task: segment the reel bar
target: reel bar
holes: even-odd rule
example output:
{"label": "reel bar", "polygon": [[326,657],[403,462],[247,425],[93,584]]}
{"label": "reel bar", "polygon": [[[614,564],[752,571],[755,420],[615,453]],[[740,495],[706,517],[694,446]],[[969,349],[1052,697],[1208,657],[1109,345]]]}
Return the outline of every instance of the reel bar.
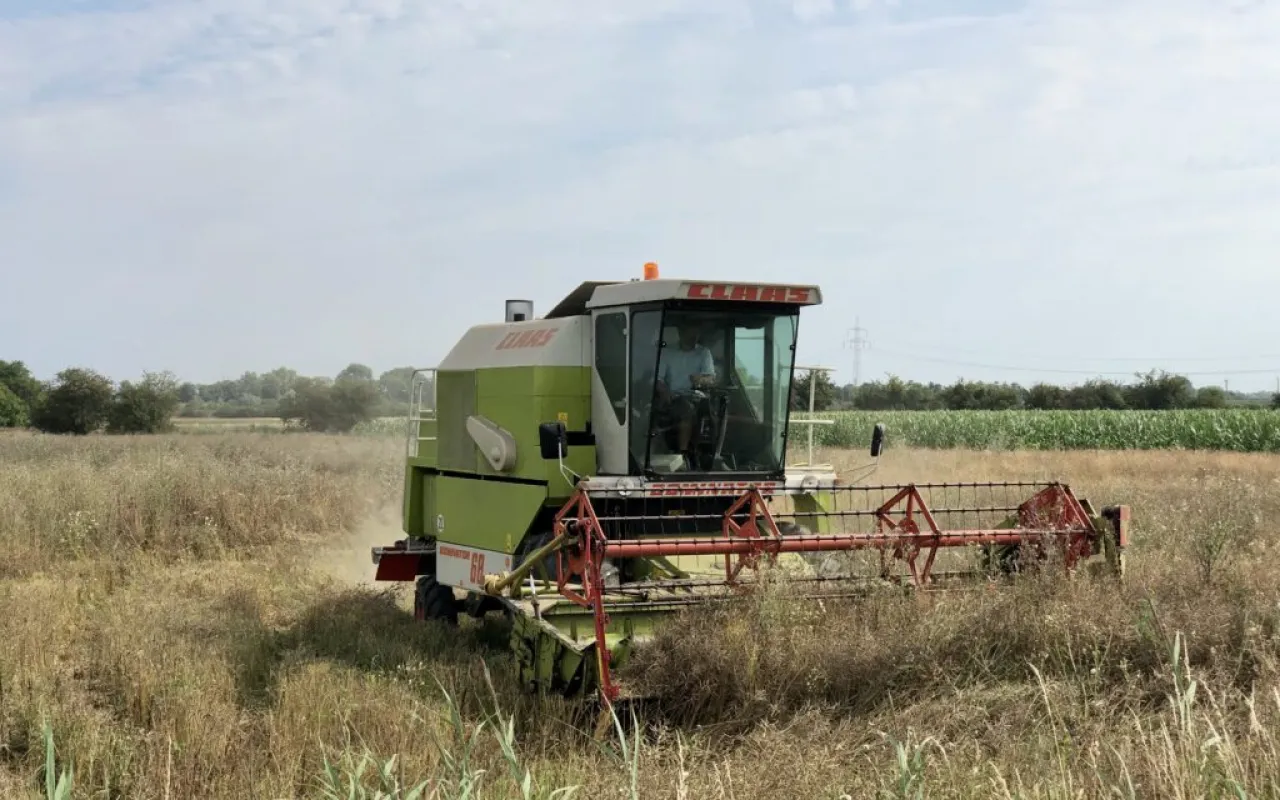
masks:
{"label": "reel bar", "polygon": [[[725,514],[683,514],[678,516],[642,515],[601,515],[597,517],[601,523],[618,522],[664,522],[698,520],[721,520],[725,518]],[[874,517],[881,512],[877,509],[846,510],[826,510],[819,512],[774,512],[774,517],[807,516],[817,516],[838,518],[849,517]],[[1014,505],[1005,506],[979,506],[948,508],[930,508],[931,512],[936,515],[995,513],[1014,513],[1021,507]],[[738,512],[730,518],[744,518],[749,515],[745,512]]]}
{"label": "reel bar", "polygon": [[[790,489],[783,491],[767,483],[710,489],[706,495],[679,496],[671,494],[649,496],[641,492],[620,499],[609,490],[584,488],[594,501],[597,518],[609,540],[651,537],[686,537],[717,532],[726,521],[740,526],[756,512],[736,500],[753,491],[772,506],[768,511],[775,520],[809,528],[820,525],[822,534],[882,533],[886,523],[904,514],[930,529],[968,531],[1009,527],[1014,515],[1027,511],[1028,495],[1068,498],[1067,505],[1076,505],[1068,486],[1055,482],[997,482],[993,481],[859,486],[814,487],[811,494],[802,491],[799,496]],[[1017,528],[1036,528],[1032,520],[1018,520]]]}
{"label": "reel bar", "polygon": [[960,530],[940,532],[914,532],[875,534],[768,536],[740,536],[626,540],[605,542],[603,549],[604,557],[621,558],[656,556],[737,555],[760,553],[794,553],[835,551],[906,545],[945,547],[960,547],[968,545],[1015,545],[1039,536],[1063,536],[1078,532],[1070,529],[993,529],[989,530]]}
{"label": "reel bar", "polygon": [[[609,587],[609,595],[645,598],[655,591],[710,589],[730,586],[725,580],[702,579],[698,580],[682,580],[645,581]],[[788,576],[788,585],[809,584],[874,584],[896,583],[895,576],[888,578],[866,575],[842,575],[834,576],[812,575]],[[962,580],[970,582],[994,583],[997,578],[967,570],[935,571],[930,574],[935,581],[952,580]],[[759,580],[738,580],[734,587],[749,587],[761,584]],[[689,595],[695,599],[714,595],[698,593]],[[801,599],[809,594],[800,594]]]}

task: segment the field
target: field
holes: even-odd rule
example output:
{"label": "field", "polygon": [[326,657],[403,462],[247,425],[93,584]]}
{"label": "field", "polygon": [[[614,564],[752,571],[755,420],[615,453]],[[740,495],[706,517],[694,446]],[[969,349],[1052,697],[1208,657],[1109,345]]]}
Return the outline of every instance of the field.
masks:
{"label": "field", "polygon": [[[819,419],[833,419],[836,424],[815,426],[815,441],[825,446],[862,448],[869,440],[872,427],[880,421],[886,424],[888,444],[921,448],[1008,449],[1060,450],[1065,449],[1207,449],[1241,452],[1280,452],[1280,410],[1243,408],[1214,410],[1123,411],[1101,410],[1067,411],[857,411],[814,414]],[[807,441],[807,431],[792,432],[794,441]]]}
{"label": "field", "polygon": [[[367,753],[403,785],[436,781],[424,797],[550,797],[554,787],[578,787],[574,797],[715,798],[1159,798],[1280,797],[1280,584],[1277,569],[1280,455],[1206,452],[999,452],[889,450],[877,480],[1064,478],[1097,503],[1131,502],[1137,525],[1126,584],[1045,578],[1002,592],[877,599],[851,606],[797,607],[768,598],[723,618],[699,613],[672,627],[629,676],[658,692],[638,736],[596,744],[588,720],[567,702],[529,698],[517,691],[496,623],[450,631],[411,619],[406,593],[363,584],[371,572],[367,546],[397,537],[401,447],[398,438],[230,433],[68,440],[13,433],[0,441],[0,797],[45,797],[46,723],[56,749],[56,773],[74,767],[75,797],[182,798],[348,797],[344,788],[325,793],[326,760],[342,782]],[[850,467],[864,454],[826,451],[821,456]]]}
{"label": "field", "polygon": [[284,423],[279,418],[267,417],[229,417],[225,418],[205,417],[174,417],[172,421],[176,431],[184,433],[215,433],[284,431]]}
{"label": "field", "polygon": [[[1128,411],[1091,410],[1071,411],[847,411],[814,414],[815,418],[832,420],[834,424],[814,426],[814,443],[825,447],[863,449],[869,442],[872,429],[877,422],[886,424],[888,446],[930,449],[957,449],[1048,450],[1197,449],[1239,452],[1280,452],[1280,410],[1243,408],[1214,410]],[[272,432],[285,430],[278,418],[215,419],[205,418],[175,418],[177,430],[187,433]],[[355,434],[402,436],[405,422],[403,417],[380,417],[358,425]],[[800,446],[807,444],[807,426],[797,425],[792,432],[792,442]]]}
{"label": "field", "polygon": [[[276,417],[246,417],[224,418],[202,417],[175,417],[172,421],[176,432],[192,434],[224,433],[262,433],[283,432],[287,430],[282,420]],[[377,417],[358,425],[353,432],[359,435],[382,435],[401,436],[405,433],[406,417]]]}

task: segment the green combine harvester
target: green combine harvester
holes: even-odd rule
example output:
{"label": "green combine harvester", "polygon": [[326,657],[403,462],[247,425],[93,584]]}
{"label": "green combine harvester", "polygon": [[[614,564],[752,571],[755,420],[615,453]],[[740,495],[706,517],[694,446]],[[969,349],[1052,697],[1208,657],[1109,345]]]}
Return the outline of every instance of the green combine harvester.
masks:
{"label": "green combine harvester", "polygon": [[598,691],[607,704],[626,694],[613,673],[659,624],[683,608],[742,596],[774,566],[787,567],[790,586],[806,597],[849,597],[876,586],[926,588],[1004,580],[1016,571],[1051,562],[1072,571],[1088,559],[1119,575],[1128,533],[1128,506],[1094,509],[1062,483],[1003,482],[864,485],[879,460],[885,429],[871,430],[870,461],[846,482],[829,465],[787,465],[799,313],[823,301],[818,286],[661,279],[648,263],[642,280],[583,283],[540,319],[527,301],[507,301],[506,321],[470,328],[436,368],[416,371],[408,424],[403,513],[404,540],[372,550],[377,581],[416,581],[415,616],[455,623],[459,614],[506,613],[523,680],[535,691],[575,694]]}

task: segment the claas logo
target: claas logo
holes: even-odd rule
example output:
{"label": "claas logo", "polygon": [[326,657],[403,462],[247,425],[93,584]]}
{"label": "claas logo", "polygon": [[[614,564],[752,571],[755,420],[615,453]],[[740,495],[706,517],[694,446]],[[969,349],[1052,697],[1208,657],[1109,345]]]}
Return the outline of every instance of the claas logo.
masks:
{"label": "claas logo", "polygon": [[703,299],[748,302],[805,303],[811,302],[811,289],[804,287],[766,286],[739,284],[718,284],[696,283],[689,286],[687,293],[688,299]]}
{"label": "claas logo", "polygon": [[661,483],[649,484],[644,493],[650,496],[672,497],[729,496],[744,493],[754,485],[764,495],[771,494],[780,487],[776,482],[691,482]]}
{"label": "claas logo", "polygon": [[558,328],[548,328],[544,329],[520,331],[507,334],[498,344],[495,349],[501,350],[542,347],[549,343],[557,332]]}

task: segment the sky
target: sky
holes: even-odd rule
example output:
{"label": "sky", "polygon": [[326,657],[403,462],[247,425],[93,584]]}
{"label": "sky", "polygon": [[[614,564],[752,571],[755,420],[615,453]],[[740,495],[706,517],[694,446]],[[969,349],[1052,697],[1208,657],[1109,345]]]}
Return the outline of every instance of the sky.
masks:
{"label": "sky", "polygon": [[854,321],[866,330],[860,379],[1074,381],[1162,368],[1235,389],[1275,389],[1280,370],[1280,7],[1266,0],[630,0],[164,0],[0,0],[0,358],[23,360],[43,379],[68,366],[87,366],[120,380],[163,369],[200,383],[283,366],[331,376],[353,360],[381,369],[435,365],[469,326],[502,320],[504,299],[529,298],[542,313],[583,280],[632,279],[651,260],[669,277],[816,283],[826,303],[802,316],[799,360],[834,368],[837,382],[852,380]]}

